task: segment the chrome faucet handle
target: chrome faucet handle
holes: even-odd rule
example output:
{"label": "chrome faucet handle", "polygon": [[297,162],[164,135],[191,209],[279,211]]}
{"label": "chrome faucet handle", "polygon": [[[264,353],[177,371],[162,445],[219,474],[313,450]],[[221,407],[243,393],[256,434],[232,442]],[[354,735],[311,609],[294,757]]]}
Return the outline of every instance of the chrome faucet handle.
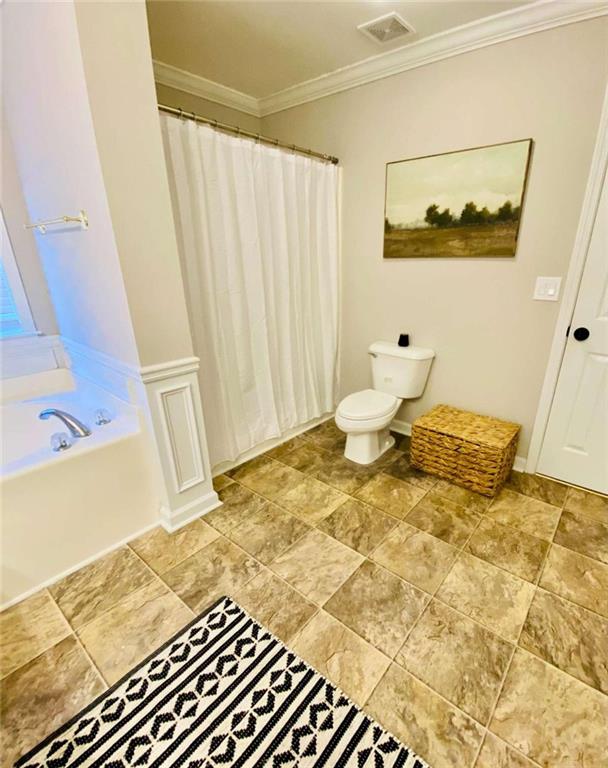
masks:
{"label": "chrome faucet handle", "polygon": [[67,450],[73,445],[73,441],[71,437],[65,432],[59,433],[53,433],[50,440],[52,451],[59,452]]}

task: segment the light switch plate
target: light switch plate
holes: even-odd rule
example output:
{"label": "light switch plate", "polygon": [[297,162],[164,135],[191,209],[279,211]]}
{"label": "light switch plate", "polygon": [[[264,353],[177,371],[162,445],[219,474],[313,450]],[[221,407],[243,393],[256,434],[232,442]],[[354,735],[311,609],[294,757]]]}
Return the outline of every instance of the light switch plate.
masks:
{"label": "light switch plate", "polygon": [[535,300],[548,301],[557,301],[559,297],[562,277],[546,277],[540,276],[536,278],[535,287],[533,297]]}

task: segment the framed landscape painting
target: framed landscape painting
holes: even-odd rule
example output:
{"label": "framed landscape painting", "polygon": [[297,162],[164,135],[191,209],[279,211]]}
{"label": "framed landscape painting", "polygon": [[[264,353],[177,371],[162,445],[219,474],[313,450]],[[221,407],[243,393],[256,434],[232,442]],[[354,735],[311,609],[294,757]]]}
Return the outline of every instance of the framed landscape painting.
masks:
{"label": "framed landscape painting", "polygon": [[457,257],[511,257],[515,254],[533,140],[528,139],[495,145],[400,161],[387,164],[384,235],[384,258]]}

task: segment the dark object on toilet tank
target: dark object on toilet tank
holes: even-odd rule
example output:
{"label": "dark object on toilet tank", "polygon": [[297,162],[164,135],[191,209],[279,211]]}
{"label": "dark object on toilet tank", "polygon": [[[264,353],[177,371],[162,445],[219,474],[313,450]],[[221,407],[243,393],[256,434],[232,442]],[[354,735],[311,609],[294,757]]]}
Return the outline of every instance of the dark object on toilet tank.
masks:
{"label": "dark object on toilet tank", "polygon": [[405,334],[401,333],[399,337],[398,344],[401,347],[408,347],[409,345],[409,334]]}

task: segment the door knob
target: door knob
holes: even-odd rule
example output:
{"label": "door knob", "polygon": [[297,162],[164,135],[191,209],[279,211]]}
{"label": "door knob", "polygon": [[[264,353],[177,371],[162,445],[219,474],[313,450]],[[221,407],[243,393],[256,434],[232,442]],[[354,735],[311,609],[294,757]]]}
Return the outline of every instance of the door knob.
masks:
{"label": "door knob", "polygon": [[574,338],[578,341],[584,341],[590,337],[590,331],[585,327],[579,327],[574,330],[573,334]]}

